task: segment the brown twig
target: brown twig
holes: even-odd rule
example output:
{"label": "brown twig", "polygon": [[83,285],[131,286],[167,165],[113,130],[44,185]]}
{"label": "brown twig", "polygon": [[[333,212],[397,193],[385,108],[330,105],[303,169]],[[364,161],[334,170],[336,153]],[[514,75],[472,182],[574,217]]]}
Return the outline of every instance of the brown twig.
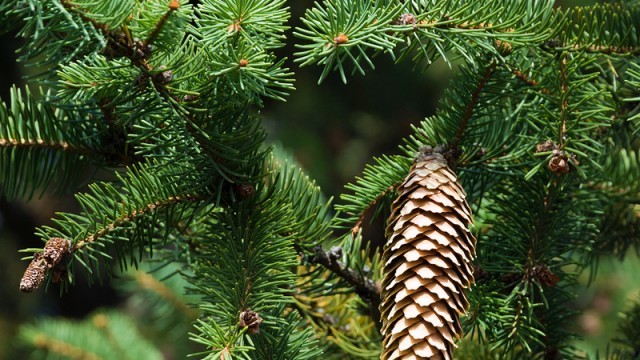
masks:
{"label": "brown twig", "polygon": [[454,140],[449,147],[451,149],[457,149],[461,143],[464,133],[473,114],[475,107],[478,103],[479,97],[482,91],[486,85],[493,73],[498,63],[494,60],[492,60],[489,64],[485,69],[484,73],[480,81],[476,87],[472,92],[471,99],[467,105],[463,115]]}
{"label": "brown twig", "polygon": [[619,47],[611,46],[593,45],[589,46],[577,45],[573,45],[567,50],[572,51],[584,51],[589,53],[610,54],[621,54],[640,55],[640,47]]}
{"label": "brown twig", "polygon": [[524,82],[533,87],[539,88],[540,92],[544,94],[548,94],[549,90],[545,88],[540,88],[539,86],[539,82],[536,80],[531,78],[518,69],[511,69],[511,73],[518,79]]}
{"label": "brown twig", "polygon": [[390,192],[394,190],[397,184],[393,184],[386,189],[373,199],[367,206],[363,211],[352,228],[351,230],[352,236],[356,236],[360,229],[368,211],[374,206]]}
{"label": "brown twig", "polygon": [[89,236],[76,242],[71,251],[71,253],[91,243],[113,231],[121,225],[125,223],[133,221],[135,219],[148,213],[155,212],[160,208],[172,205],[184,201],[199,201],[204,199],[204,196],[198,195],[186,195],[182,196],[171,196],[164,200],[160,200],[148,205],[141,209],[134,210],[128,214],[124,214],[120,217],[108,224],[104,224],[104,226]]}
{"label": "brown twig", "polygon": [[90,18],[85,15],[85,10],[70,3],[66,0],[61,0],[60,2],[62,6],[68,10],[78,14],[83,21],[91,23],[95,28],[103,32],[105,35],[109,33],[109,30],[107,25]]}
{"label": "brown twig", "polygon": [[168,19],[172,13],[178,9],[180,4],[178,0],[172,0],[169,5],[168,10],[163,15],[160,19],[151,33],[148,37],[144,42],[145,45],[150,45],[157,37]]}
{"label": "brown twig", "polygon": [[63,151],[77,153],[81,155],[88,155],[93,153],[90,149],[75,147],[64,141],[56,142],[47,142],[41,139],[12,139],[0,139],[0,148],[25,148],[44,149],[48,149],[58,151]]}
{"label": "brown twig", "polygon": [[370,304],[370,310],[371,316],[376,323],[380,324],[380,312],[379,308],[380,302],[381,285],[375,281],[354,270],[349,268],[338,260],[341,256],[342,248],[335,247],[328,251],[319,246],[314,249],[313,253],[309,258],[309,262],[313,264],[317,264],[321,265],[344,280],[351,285],[355,287],[356,293],[366,302]]}
{"label": "brown twig", "polygon": [[547,41],[542,45],[542,49],[552,52],[584,52],[596,54],[602,54],[606,55],[609,54],[632,55],[640,55],[640,47],[636,46],[616,46],[596,45],[564,43],[559,40],[552,40]]}
{"label": "brown twig", "polygon": [[567,54],[568,53],[564,52],[561,57],[560,62],[560,70],[561,92],[561,122],[559,132],[559,140],[558,138],[559,149],[562,149],[564,145],[564,139],[566,131],[566,119],[568,115],[568,88],[566,68],[567,64]]}
{"label": "brown twig", "polygon": [[70,343],[51,338],[47,335],[43,333],[39,333],[33,340],[34,345],[38,348],[45,349],[54,354],[58,354],[71,359],[96,360],[102,359],[94,353],[89,352],[84,349],[71,344]]}

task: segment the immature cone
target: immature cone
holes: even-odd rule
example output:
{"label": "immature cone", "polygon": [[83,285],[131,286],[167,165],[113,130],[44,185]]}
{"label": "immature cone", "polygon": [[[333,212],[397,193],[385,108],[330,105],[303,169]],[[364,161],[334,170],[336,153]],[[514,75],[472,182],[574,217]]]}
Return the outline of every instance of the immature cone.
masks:
{"label": "immature cone", "polygon": [[472,221],[470,209],[465,199],[466,195],[442,154],[433,151],[429,146],[422,151],[399,189],[400,194],[393,204],[387,231],[388,240],[383,253],[384,269],[381,309],[383,344],[381,359],[452,359],[452,351],[455,346],[454,340],[461,337],[459,314],[465,313],[469,304],[464,292],[473,281],[472,259],[475,255],[475,239],[468,228]]}

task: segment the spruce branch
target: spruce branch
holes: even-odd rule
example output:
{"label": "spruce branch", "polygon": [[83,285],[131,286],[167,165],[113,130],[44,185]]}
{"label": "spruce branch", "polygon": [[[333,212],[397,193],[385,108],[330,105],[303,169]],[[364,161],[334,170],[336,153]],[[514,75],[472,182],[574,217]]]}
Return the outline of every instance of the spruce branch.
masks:
{"label": "spruce branch", "polygon": [[560,121],[558,133],[558,141],[559,147],[561,150],[564,146],[565,140],[566,127],[566,123],[568,115],[568,90],[567,67],[567,53],[563,53],[559,58],[560,66],[560,92],[561,90],[560,99],[561,103],[560,108]]}
{"label": "spruce branch", "polygon": [[[183,195],[170,196],[165,199],[157,200],[152,203],[146,204],[138,209],[134,209],[128,212],[124,212],[110,222],[102,225],[102,227],[82,238],[76,239],[71,252],[77,251],[86,246],[88,246],[106,236],[111,232],[120,230],[120,228],[127,224],[135,221],[157,211],[162,211],[177,204],[193,202],[197,202],[205,200],[208,196],[200,195],[196,195],[187,194]],[[85,204],[92,200],[81,200],[86,198],[79,196],[78,199]]]}
{"label": "spruce branch", "polygon": [[534,88],[538,88],[541,93],[546,94],[550,91],[549,90],[545,88],[539,88],[539,82],[516,68],[511,68],[510,70],[513,75],[518,79],[529,85]]}
{"label": "spruce branch", "polygon": [[98,360],[102,358],[91,352],[78,346],[75,346],[66,342],[54,339],[43,334],[36,336],[34,343],[35,347],[45,350],[50,353],[55,354],[63,357],[80,360],[82,359],[91,360]]}
{"label": "spruce branch", "polygon": [[532,4],[519,1],[507,0],[487,2],[482,4],[453,1],[443,1],[436,3],[406,3],[402,6],[383,2],[358,2],[349,5],[356,11],[345,11],[349,6],[343,3],[319,5],[307,11],[303,19],[305,27],[296,29],[295,35],[311,43],[297,46],[303,50],[296,54],[303,66],[314,63],[324,66],[320,81],[324,79],[330,70],[338,70],[343,81],[346,82],[344,63],[352,62],[354,72],[364,73],[364,65],[374,68],[369,51],[375,53],[389,53],[394,59],[399,60],[410,57],[417,63],[431,64],[436,58],[441,57],[447,61],[451,50],[465,58],[469,63],[473,63],[481,52],[499,55],[501,50],[495,44],[509,44],[509,46],[540,43],[551,35],[550,26],[554,18],[551,1],[537,1]]}
{"label": "spruce branch", "polygon": [[134,271],[133,278],[140,286],[143,289],[151,291],[169,302],[177,309],[188,319],[192,321],[198,318],[198,312],[189,306],[181,299],[177,297],[173,290],[153,276],[143,271]]}
{"label": "spruce branch", "polygon": [[76,14],[85,22],[92,24],[95,28],[99,30],[105,35],[109,35],[109,29],[108,25],[101,23],[94,19],[87,16],[87,10],[84,9],[68,0],[60,0],[60,4],[66,9]]}
{"label": "spruce branch", "polygon": [[218,1],[204,0],[197,9],[198,16],[195,26],[190,31],[197,36],[210,48],[214,49],[225,43],[247,42],[254,48],[270,49],[283,47],[284,33],[289,27],[285,25],[290,15],[285,0],[232,1],[228,0]]}
{"label": "spruce branch", "polygon": [[359,233],[362,227],[362,224],[367,214],[370,210],[378,205],[378,202],[385,198],[388,194],[395,190],[398,184],[393,184],[386,189],[380,193],[372,200],[369,203],[363,210],[351,230],[351,235],[354,237]]}
{"label": "spruce branch", "polygon": [[577,7],[557,12],[558,20],[552,37],[542,45],[542,48],[557,52],[583,52],[595,54],[625,56],[638,54],[640,50],[637,41],[640,31],[638,20],[640,16],[640,7],[622,3],[614,4],[606,3],[585,7]]}
{"label": "spruce branch", "polygon": [[391,23],[401,15],[402,6],[381,1],[368,1],[358,0],[354,2],[344,0],[340,0],[335,3],[327,2],[323,4],[315,3],[313,8],[307,10],[303,19],[304,27],[297,28],[293,34],[311,43],[296,45],[300,50],[296,55],[295,62],[300,62],[302,66],[313,64],[323,65],[324,69],[320,77],[319,82],[326,78],[329,72],[335,70],[339,71],[342,81],[346,83],[346,71],[345,62],[351,62],[355,71],[365,74],[361,63],[365,63],[371,68],[375,68],[367,51],[378,51],[383,52],[390,51],[401,39],[395,35]]}
{"label": "spruce branch", "polygon": [[[60,213],[54,221],[58,228],[44,227],[38,229],[39,236],[49,244],[55,239],[63,239],[71,244],[65,256],[54,261],[48,259],[47,244],[44,249],[44,255],[39,255],[40,251],[36,250],[31,264],[25,273],[23,291],[32,291],[43,281],[44,274],[49,272],[54,282],[62,280],[61,274],[67,273],[70,280],[76,264],[81,264],[89,273],[93,273],[99,266],[99,257],[111,259],[113,251],[125,269],[129,260],[135,265],[134,249],[139,248],[139,257],[143,257],[143,249],[148,245],[152,254],[154,246],[163,247],[170,231],[181,219],[187,209],[196,207],[210,197],[205,193],[196,191],[188,185],[179,185],[174,183],[177,175],[171,171],[179,171],[179,167],[159,169],[153,164],[146,164],[130,168],[125,176],[117,175],[120,183],[118,187],[108,183],[94,184],[90,186],[91,193],[75,195],[84,211],[80,215]],[[183,175],[183,181],[190,178]],[[46,266],[39,265],[44,262]]]}
{"label": "spruce branch", "polygon": [[72,321],[64,319],[41,319],[36,324],[24,326],[20,329],[19,338],[21,342],[36,349],[36,354],[41,354],[52,357],[61,357],[73,359],[112,359],[116,353],[119,358],[159,360],[163,358],[162,353],[152,344],[142,336],[133,320],[121,312],[113,311],[100,311],[91,315],[83,321]]}
{"label": "spruce branch", "polygon": [[625,310],[621,315],[621,320],[618,325],[617,335],[614,341],[620,348],[620,352],[630,359],[634,359],[640,356],[640,341],[638,336],[640,335],[640,298],[636,298],[629,300]]}
{"label": "spruce branch", "polygon": [[[103,130],[100,126],[91,120],[94,113],[84,110],[66,110],[47,100],[50,95],[39,89],[33,92],[28,88],[23,91],[14,87],[10,92],[10,102],[0,104],[0,188],[5,196],[11,198],[24,197],[29,198],[33,196],[35,191],[48,189],[59,191],[72,187],[79,182],[82,173],[80,164],[91,165],[114,166],[120,165],[124,156],[120,148],[111,146],[102,138]],[[77,126],[67,130],[67,125],[72,123]],[[41,161],[41,157],[49,159],[45,162]]]}
{"label": "spruce branch", "polygon": [[377,282],[354,270],[347,267],[339,260],[342,256],[342,248],[338,247],[333,247],[330,251],[325,250],[320,246],[314,248],[312,253],[308,255],[308,261],[312,264],[317,264],[321,265],[348,283],[355,287],[357,293],[365,302],[369,304],[372,318],[376,323],[380,323],[380,312],[379,312],[381,285]]}
{"label": "spruce branch", "polygon": [[485,67],[480,79],[476,84],[466,105],[462,113],[462,117],[459,121],[455,136],[450,144],[448,144],[450,150],[457,151],[459,148],[470,120],[474,113],[474,109],[478,103],[481,93],[495,71],[497,66],[497,63],[495,59],[490,59],[487,66]]}
{"label": "spruce branch", "polygon": [[29,149],[59,151],[68,152],[80,155],[94,155],[96,152],[90,149],[72,145],[65,141],[55,142],[47,142],[42,139],[26,139],[2,138],[0,141],[0,147],[8,149],[16,149],[29,151]]}
{"label": "spruce branch", "polygon": [[152,32],[148,36],[143,43],[145,47],[153,43],[156,39],[165,24],[173,12],[179,8],[180,4],[179,0],[171,0],[168,5],[168,9],[156,24]]}

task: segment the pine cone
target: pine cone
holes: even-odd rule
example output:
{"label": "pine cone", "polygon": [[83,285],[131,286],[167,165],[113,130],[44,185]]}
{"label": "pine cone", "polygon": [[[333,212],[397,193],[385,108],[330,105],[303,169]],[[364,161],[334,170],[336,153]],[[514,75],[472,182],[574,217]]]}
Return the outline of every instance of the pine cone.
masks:
{"label": "pine cone", "polygon": [[460,339],[462,331],[458,314],[465,313],[469,305],[464,291],[473,281],[472,260],[475,256],[475,239],[468,228],[472,221],[470,209],[465,199],[466,195],[442,154],[426,148],[417,158],[408,176],[399,188],[400,194],[393,204],[387,231],[388,240],[383,253],[384,273],[381,308],[383,343],[382,359],[451,359],[455,339]]}

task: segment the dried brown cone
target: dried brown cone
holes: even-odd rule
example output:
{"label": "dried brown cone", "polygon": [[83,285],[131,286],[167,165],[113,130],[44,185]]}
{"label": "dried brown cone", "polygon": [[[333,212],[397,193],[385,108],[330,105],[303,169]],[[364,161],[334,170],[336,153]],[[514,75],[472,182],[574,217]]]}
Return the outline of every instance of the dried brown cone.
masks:
{"label": "dried brown cone", "polygon": [[247,332],[250,334],[256,334],[260,333],[260,326],[263,320],[257,312],[256,312],[249,309],[240,313],[239,318],[238,326],[242,328],[247,327]]}
{"label": "dried brown cone", "polygon": [[426,148],[417,158],[409,174],[399,188],[400,194],[393,204],[387,231],[387,242],[383,253],[384,269],[381,309],[383,344],[381,359],[451,359],[455,340],[461,338],[462,332],[459,315],[465,313],[469,305],[464,291],[473,283],[472,260],[475,256],[475,239],[469,229],[472,219],[465,192],[458,182],[455,174],[448,166],[443,155]]}
{"label": "dried brown cone", "polygon": [[59,282],[61,279],[61,275],[66,269],[61,263],[71,251],[71,241],[61,238],[50,238],[44,246],[43,252],[35,253],[22,278],[20,284],[20,290],[24,292],[31,292],[36,289],[41,285],[45,278],[47,270],[54,269],[54,282]]}

